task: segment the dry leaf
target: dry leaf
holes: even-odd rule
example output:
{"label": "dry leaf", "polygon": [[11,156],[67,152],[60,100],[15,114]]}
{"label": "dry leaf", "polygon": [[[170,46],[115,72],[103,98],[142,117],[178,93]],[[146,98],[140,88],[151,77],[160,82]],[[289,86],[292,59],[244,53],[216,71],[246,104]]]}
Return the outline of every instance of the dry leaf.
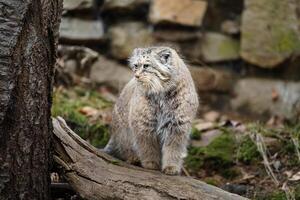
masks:
{"label": "dry leaf", "polygon": [[79,110],[80,113],[84,115],[89,117],[94,116],[98,114],[98,110],[94,108],[87,106],[83,107]]}
{"label": "dry leaf", "polygon": [[292,177],[287,180],[291,181],[299,181],[300,179],[300,171],[298,172],[292,176]]}

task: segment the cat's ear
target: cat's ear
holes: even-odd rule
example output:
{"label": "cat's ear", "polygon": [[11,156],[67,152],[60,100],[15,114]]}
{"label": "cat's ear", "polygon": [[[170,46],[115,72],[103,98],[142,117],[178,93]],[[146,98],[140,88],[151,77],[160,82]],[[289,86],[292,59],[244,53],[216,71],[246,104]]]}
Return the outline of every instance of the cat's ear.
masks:
{"label": "cat's ear", "polygon": [[140,51],[139,48],[135,48],[132,52],[131,56],[128,58],[128,62],[131,67],[132,67],[134,60],[135,62],[136,56],[137,56],[139,51]]}
{"label": "cat's ear", "polygon": [[163,50],[158,53],[160,60],[162,64],[170,64],[171,62],[171,55],[172,57],[171,52],[169,49],[165,49]]}

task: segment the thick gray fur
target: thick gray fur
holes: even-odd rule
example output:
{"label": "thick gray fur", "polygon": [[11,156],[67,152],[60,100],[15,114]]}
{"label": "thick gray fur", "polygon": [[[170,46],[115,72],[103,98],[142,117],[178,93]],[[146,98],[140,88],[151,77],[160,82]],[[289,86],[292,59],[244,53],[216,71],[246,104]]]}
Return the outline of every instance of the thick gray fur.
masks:
{"label": "thick gray fur", "polygon": [[112,132],[110,140],[104,150],[109,153],[131,163],[140,162],[144,168],[153,169],[161,169],[164,173],[172,175],[181,173],[183,159],[186,155],[187,147],[192,121],[196,114],[198,106],[198,99],[194,84],[188,69],[175,50],[168,47],[150,47],[148,48],[138,48],[134,50],[129,62],[135,76],[124,88],[114,107],[112,123]]}

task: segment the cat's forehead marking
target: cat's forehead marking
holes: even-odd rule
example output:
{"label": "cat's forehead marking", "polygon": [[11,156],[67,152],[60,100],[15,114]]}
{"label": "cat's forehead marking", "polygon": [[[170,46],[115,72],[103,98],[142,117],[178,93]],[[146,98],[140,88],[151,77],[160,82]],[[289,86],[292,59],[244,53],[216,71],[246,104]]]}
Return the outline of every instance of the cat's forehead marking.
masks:
{"label": "cat's forehead marking", "polygon": [[152,50],[151,52],[151,49],[145,48],[140,48],[138,52],[138,55],[144,57],[150,54],[151,54]]}
{"label": "cat's forehead marking", "polygon": [[148,48],[139,48],[136,53],[136,62],[139,63],[150,62],[151,58],[151,56],[152,50]]}

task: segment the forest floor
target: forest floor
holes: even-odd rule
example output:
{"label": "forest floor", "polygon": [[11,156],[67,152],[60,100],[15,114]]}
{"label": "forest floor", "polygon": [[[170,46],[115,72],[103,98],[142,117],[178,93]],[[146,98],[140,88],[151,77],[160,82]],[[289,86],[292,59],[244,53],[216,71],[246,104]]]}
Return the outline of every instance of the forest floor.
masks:
{"label": "forest floor", "polygon": [[[299,146],[300,132],[300,124],[287,122],[276,117],[271,118],[267,123],[255,122],[247,122],[232,120],[227,116],[211,110],[195,120],[191,136],[191,141],[188,151],[188,155],[185,160],[185,169],[183,175],[190,176],[221,188],[230,192],[238,194],[252,199],[261,200],[285,200],[300,199],[300,150]],[[109,138],[109,126],[111,122],[111,113],[115,98],[106,87],[102,87],[92,90],[82,87],[72,87],[67,89],[63,87],[54,88],[52,114],[54,116],[62,116],[73,130],[83,138],[98,148],[104,147]]]}

